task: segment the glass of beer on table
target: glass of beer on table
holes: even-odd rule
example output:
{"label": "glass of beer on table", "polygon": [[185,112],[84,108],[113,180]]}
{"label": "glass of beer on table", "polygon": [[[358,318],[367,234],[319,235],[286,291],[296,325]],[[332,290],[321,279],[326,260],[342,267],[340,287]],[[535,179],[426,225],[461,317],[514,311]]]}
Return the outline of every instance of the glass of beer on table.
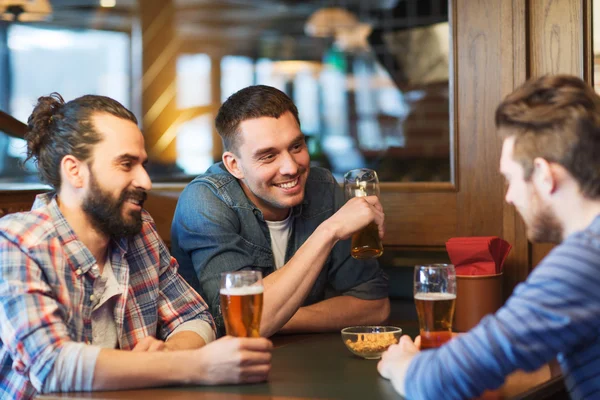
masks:
{"label": "glass of beer on table", "polygon": [[221,310],[224,319],[227,335],[238,337],[260,337],[260,323],[262,314],[263,300],[263,292],[262,273],[259,271],[239,271],[237,272],[229,272],[221,274],[220,296]]}
{"label": "glass of beer on table", "polygon": [[421,341],[421,349],[437,348],[452,338],[452,322],[455,308],[456,296],[456,275],[454,266],[449,264],[415,265],[414,276],[414,296],[419,322]]}
{"label": "glass of beer on table", "polygon": [[[355,197],[374,196],[379,196],[379,183],[377,173],[370,169],[363,168],[351,170],[344,175],[344,189],[346,201]],[[383,246],[379,234],[377,225],[373,222],[361,230],[353,234],[351,242],[351,256],[357,259],[364,259],[380,257],[383,253]]]}

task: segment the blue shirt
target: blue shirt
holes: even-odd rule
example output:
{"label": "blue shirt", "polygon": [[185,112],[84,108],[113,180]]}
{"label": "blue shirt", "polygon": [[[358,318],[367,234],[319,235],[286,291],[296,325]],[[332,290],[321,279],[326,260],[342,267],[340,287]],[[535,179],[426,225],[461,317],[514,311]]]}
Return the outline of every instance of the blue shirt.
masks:
{"label": "blue shirt", "polygon": [[408,399],[456,399],[471,398],[480,394],[486,389],[498,388],[503,382],[506,375],[517,369],[532,371],[555,358],[559,361],[565,380],[566,387],[573,399],[600,399],[600,215],[586,230],[572,234],[551,252],[534,270],[526,281],[518,286],[506,304],[495,315],[486,317],[469,333],[458,337],[439,349],[422,351],[411,363],[407,372],[405,387]]}
{"label": "blue shirt", "polygon": [[[219,335],[225,334],[224,325],[220,309],[219,289],[221,273],[249,268],[262,270],[264,277],[275,271],[269,231],[261,211],[247,198],[236,178],[229,173],[221,163],[216,163],[204,174],[194,179],[181,193],[175,212],[171,231],[172,251],[180,266],[180,273],[206,300],[215,319]],[[321,272],[305,301],[304,306],[324,300],[329,293],[352,296],[363,299],[380,299],[388,296],[388,285],[387,278],[379,267],[377,260],[356,260],[350,256],[350,240],[337,242],[329,255]],[[306,184],[304,202],[292,209],[292,233],[287,247],[285,261],[289,260],[320,224],[335,213],[344,204],[342,191],[329,171],[321,168],[311,168]]]}

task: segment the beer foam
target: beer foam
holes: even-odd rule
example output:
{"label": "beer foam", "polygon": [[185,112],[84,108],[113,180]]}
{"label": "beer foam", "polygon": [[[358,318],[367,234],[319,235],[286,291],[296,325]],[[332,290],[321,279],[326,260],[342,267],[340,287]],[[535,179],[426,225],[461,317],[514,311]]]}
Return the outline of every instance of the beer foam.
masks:
{"label": "beer foam", "polygon": [[220,288],[220,294],[225,295],[229,295],[242,296],[247,295],[262,294],[264,290],[262,286],[246,286],[248,287],[226,288]]}
{"label": "beer foam", "polygon": [[413,297],[417,300],[439,301],[442,300],[452,300],[456,299],[456,294],[448,293],[418,293]]}

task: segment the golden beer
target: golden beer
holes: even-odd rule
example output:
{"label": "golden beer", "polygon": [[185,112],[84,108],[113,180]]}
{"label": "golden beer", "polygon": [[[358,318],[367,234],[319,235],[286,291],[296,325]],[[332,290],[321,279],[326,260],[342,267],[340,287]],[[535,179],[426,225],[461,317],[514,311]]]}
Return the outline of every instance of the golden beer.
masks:
{"label": "golden beer", "polygon": [[452,321],[455,308],[456,294],[446,293],[417,293],[414,297],[419,320],[421,341],[421,349],[437,348],[452,338]]}
{"label": "golden beer", "polygon": [[221,288],[220,294],[221,311],[224,319],[227,335],[238,337],[260,337],[260,323],[262,314],[263,298],[263,286],[246,286],[248,287],[226,288]]}
{"label": "golden beer", "polygon": [[353,234],[351,244],[351,254],[354,259],[362,259],[375,258],[381,256],[383,253],[383,246],[379,234],[377,225],[375,223],[371,223],[361,230]]}

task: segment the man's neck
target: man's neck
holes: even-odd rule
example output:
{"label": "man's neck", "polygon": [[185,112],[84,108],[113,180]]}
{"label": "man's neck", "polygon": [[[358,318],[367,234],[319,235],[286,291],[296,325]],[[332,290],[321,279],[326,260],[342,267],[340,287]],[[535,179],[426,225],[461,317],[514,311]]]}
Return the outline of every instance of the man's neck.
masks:
{"label": "man's neck", "polygon": [[586,229],[600,213],[600,201],[582,197],[579,192],[576,196],[563,202],[557,208],[557,214],[563,225],[563,240],[570,235],[576,232]]}
{"label": "man's neck", "polygon": [[80,206],[61,201],[57,196],[58,205],[61,212],[75,233],[77,237],[88,249],[92,254],[96,261],[101,274],[107,257],[107,251],[109,240],[108,236],[99,232],[95,229],[86,213],[82,210]]}

